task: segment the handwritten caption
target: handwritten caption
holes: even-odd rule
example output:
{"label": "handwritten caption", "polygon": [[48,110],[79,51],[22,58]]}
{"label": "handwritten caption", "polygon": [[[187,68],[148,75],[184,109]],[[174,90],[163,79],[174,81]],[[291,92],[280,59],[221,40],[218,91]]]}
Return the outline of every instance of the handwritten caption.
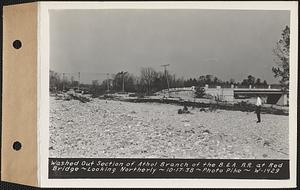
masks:
{"label": "handwritten caption", "polygon": [[174,176],[190,177],[192,176],[196,177],[207,176],[247,176],[254,175],[263,176],[274,175],[278,174],[282,175],[282,170],[286,170],[288,166],[287,162],[273,161],[257,161],[241,160],[237,161],[233,160],[178,160],[154,160],[124,159],[120,160],[110,159],[55,159],[49,159],[49,174],[53,177],[60,175],[62,177],[64,175],[71,178],[80,176],[89,177],[114,176],[114,174],[119,177],[123,175],[126,176],[139,176],[148,177],[163,176],[167,177]]}

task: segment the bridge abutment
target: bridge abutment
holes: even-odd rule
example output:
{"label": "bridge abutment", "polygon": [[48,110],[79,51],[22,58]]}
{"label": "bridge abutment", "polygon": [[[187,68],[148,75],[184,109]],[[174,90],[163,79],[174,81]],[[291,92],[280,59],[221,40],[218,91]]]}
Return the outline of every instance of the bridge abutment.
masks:
{"label": "bridge abutment", "polygon": [[283,94],[280,98],[277,103],[279,105],[285,106],[288,105],[288,98],[287,94]]}

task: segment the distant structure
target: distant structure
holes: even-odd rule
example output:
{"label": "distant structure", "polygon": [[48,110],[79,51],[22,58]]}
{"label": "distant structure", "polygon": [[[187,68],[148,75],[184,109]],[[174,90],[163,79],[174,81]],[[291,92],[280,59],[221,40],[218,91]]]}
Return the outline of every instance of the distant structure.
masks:
{"label": "distant structure", "polygon": [[280,90],[282,89],[269,89],[271,88],[265,89],[257,89],[253,88],[245,89],[241,89],[236,88],[233,90],[234,96],[234,97],[237,96],[242,95],[246,96],[257,95],[266,96],[267,98],[267,104],[287,105],[288,105],[288,93],[290,92],[286,91],[287,92]]}
{"label": "distant structure", "polygon": [[[211,88],[206,84],[204,88],[205,89],[205,93],[217,98],[221,101],[226,101],[230,102],[234,101],[235,98],[243,96],[254,96],[259,95],[267,97],[266,102],[268,104],[274,104],[281,105],[285,106],[288,105],[288,96],[289,92],[288,91],[284,91],[280,89],[271,89],[270,86],[267,88],[261,89],[249,87],[250,88],[237,88],[232,85],[231,84],[231,88],[221,88],[221,86],[217,86],[216,88]],[[192,92],[196,91],[194,86],[191,87],[177,88],[173,88],[169,89],[169,92],[177,92],[184,91],[188,92],[188,91]],[[164,89],[163,92],[165,91]]]}

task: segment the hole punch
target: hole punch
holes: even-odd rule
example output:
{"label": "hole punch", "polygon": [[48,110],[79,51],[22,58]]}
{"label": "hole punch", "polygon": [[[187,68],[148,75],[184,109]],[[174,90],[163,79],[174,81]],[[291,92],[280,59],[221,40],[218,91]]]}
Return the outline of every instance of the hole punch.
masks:
{"label": "hole punch", "polygon": [[13,148],[15,151],[19,151],[22,147],[22,144],[18,141],[17,141],[13,143]]}
{"label": "hole punch", "polygon": [[20,49],[22,46],[22,42],[19,40],[15,40],[13,43],[13,47],[16,49]]}

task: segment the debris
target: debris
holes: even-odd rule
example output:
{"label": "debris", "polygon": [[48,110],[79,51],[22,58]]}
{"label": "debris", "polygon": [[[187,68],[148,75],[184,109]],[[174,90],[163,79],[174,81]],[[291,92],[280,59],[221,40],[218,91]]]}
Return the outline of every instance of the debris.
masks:
{"label": "debris", "polygon": [[[178,105],[150,103],[142,103],[122,102],[115,100],[106,100],[97,98],[91,99],[91,103],[82,103],[79,100],[72,98],[68,101],[58,100],[53,95],[50,98],[49,154],[53,157],[91,157],[95,158],[99,157],[108,158],[116,157],[137,158],[151,158],[192,158],[231,159],[235,158],[244,159],[264,159],[263,154],[268,153],[267,157],[271,159],[283,159],[288,158],[288,133],[286,123],[288,123],[288,117],[276,115],[265,115],[261,128],[255,128],[256,124],[253,120],[253,114],[248,115],[244,112],[230,111],[223,110],[218,114],[211,112],[203,113],[195,111],[193,115],[177,115]],[[268,139],[270,146],[257,146],[258,133],[262,140],[258,143],[264,143],[263,139]],[[280,152],[287,152],[286,155]],[[265,152],[267,147],[268,152]]]}
{"label": "debris", "polygon": [[188,114],[191,112],[189,111],[188,110],[187,106],[183,106],[185,107],[183,109],[179,109],[178,112],[178,114]]}
{"label": "debris", "polygon": [[76,100],[78,100],[83,103],[89,102],[90,100],[90,99],[81,95],[75,93],[73,94],[69,94],[69,96]]}
{"label": "debris", "polygon": [[188,123],[184,123],[184,127],[189,127],[192,126]]}
{"label": "debris", "polygon": [[196,132],[192,129],[188,130],[185,130],[185,133],[194,133]]}
{"label": "debris", "polygon": [[67,124],[73,124],[73,120],[69,120],[68,122],[67,120]]}
{"label": "debris", "polygon": [[205,134],[210,134],[211,132],[207,129],[205,130],[203,130],[202,133]]}
{"label": "debris", "polygon": [[178,109],[178,114],[183,114],[183,110],[182,109]]}
{"label": "debris", "polygon": [[267,140],[265,140],[263,146],[270,146],[271,143]]}
{"label": "debris", "polygon": [[188,110],[187,106],[185,105],[183,109],[184,112],[187,112]]}
{"label": "debris", "polygon": [[206,112],[206,109],[204,108],[200,108],[200,112]]}

